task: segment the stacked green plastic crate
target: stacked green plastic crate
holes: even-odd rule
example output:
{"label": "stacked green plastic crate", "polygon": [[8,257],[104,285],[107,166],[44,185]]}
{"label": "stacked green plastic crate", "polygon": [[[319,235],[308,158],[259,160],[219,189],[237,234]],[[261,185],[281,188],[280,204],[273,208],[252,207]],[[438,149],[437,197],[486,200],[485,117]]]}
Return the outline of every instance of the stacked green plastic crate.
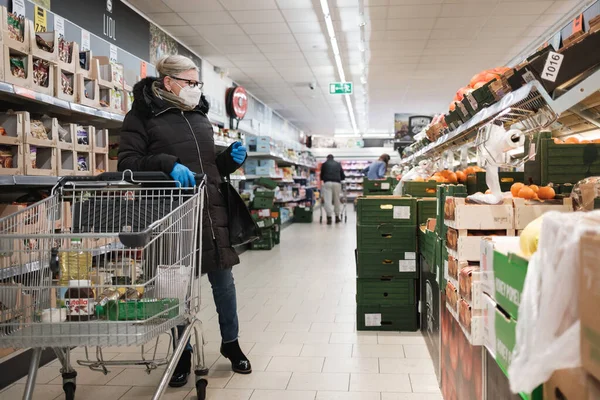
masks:
{"label": "stacked green plastic crate", "polygon": [[417,288],[418,276],[416,255],[417,247],[416,231],[417,225],[416,199],[393,196],[375,196],[358,198],[357,239],[356,261],[357,265],[357,330],[414,331],[418,329],[417,308]]}
{"label": "stacked green plastic crate", "polygon": [[384,195],[392,195],[395,187],[396,181],[392,178],[387,178],[380,180],[370,180],[365,178],[363,182],[363,196]]}
{"label": "stacked green plastic crate", "polygon": [[280,231],[277,228],[276,221],[273,217],[274,199],[275,192],[271,189],[277,186],[275,182],[266,178],[262,178],[262,180],[255,182],[255,185],[260,186],[266,189],[256,189],[254,192],[254,197],[251,204],[251,213],[261,231],[261,237],[259,240],[252,242],[250,246],[252,250],[271,250],[274,246],[278,237],[277,233]]}

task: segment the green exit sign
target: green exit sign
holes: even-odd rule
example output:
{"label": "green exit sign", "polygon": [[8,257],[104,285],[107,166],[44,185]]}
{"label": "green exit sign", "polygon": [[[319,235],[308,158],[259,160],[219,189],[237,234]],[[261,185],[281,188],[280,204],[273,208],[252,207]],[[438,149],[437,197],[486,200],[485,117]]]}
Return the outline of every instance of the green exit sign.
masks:
{"label": "green exit sign", "polygon": [[330,92],[330,94],[352,94],[353,92],[353,83],[351,82],[335,82],[329,84]]}

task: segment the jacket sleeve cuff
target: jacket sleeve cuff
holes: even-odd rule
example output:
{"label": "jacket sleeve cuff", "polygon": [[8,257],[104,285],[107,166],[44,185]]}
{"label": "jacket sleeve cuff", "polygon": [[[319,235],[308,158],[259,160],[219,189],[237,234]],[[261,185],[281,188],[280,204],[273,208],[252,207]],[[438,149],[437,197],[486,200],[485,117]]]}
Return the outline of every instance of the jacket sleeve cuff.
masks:
{"label": "jacket sleeve cuff", "polygon": [[168,176],[172,171],[173,169],[175,164],[179,161],[178,157],[166,154],[162,154],[160,155],[161,159],[161,163],[160,163],[162,171],[166,173]]}

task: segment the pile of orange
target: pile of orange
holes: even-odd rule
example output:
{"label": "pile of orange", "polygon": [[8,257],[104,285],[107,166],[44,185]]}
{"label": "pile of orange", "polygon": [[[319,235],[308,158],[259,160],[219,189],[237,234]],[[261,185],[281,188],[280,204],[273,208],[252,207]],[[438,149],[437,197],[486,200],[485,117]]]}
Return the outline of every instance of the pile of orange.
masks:
{"label": "pile of orange", "polygon": [[522,183],[514,183],[511,187],[511,193],[514,198],[532,199],[539,200],[550,200],[555,198],[555,192],[553,188],[549,186],[541,187],[536,186],[538,185],[525,185]]}
{"label": "pile of orange", "polygon": [[579,140],[578,138],[574,137],[569,137],[564,140],[563,140],[559,138],[555,138],[553,139],[555,144],[581,144],[596,143],[600,143],[600,139],[588,140]]}

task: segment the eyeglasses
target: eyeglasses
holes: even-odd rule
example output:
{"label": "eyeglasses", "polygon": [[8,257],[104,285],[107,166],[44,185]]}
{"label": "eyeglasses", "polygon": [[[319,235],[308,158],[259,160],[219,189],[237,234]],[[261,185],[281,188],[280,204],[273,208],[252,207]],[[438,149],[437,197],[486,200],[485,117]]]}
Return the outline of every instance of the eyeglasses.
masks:
{"label": "eyeglasses", "polygon": [[189,85],[188,86],[195,88],[197,87],[201,89],[202,89],[204,85],[204,82],[200,82],[192,80],[190,80],[174,76],[168,76],[171,78],[180,81],[185,82]]}

